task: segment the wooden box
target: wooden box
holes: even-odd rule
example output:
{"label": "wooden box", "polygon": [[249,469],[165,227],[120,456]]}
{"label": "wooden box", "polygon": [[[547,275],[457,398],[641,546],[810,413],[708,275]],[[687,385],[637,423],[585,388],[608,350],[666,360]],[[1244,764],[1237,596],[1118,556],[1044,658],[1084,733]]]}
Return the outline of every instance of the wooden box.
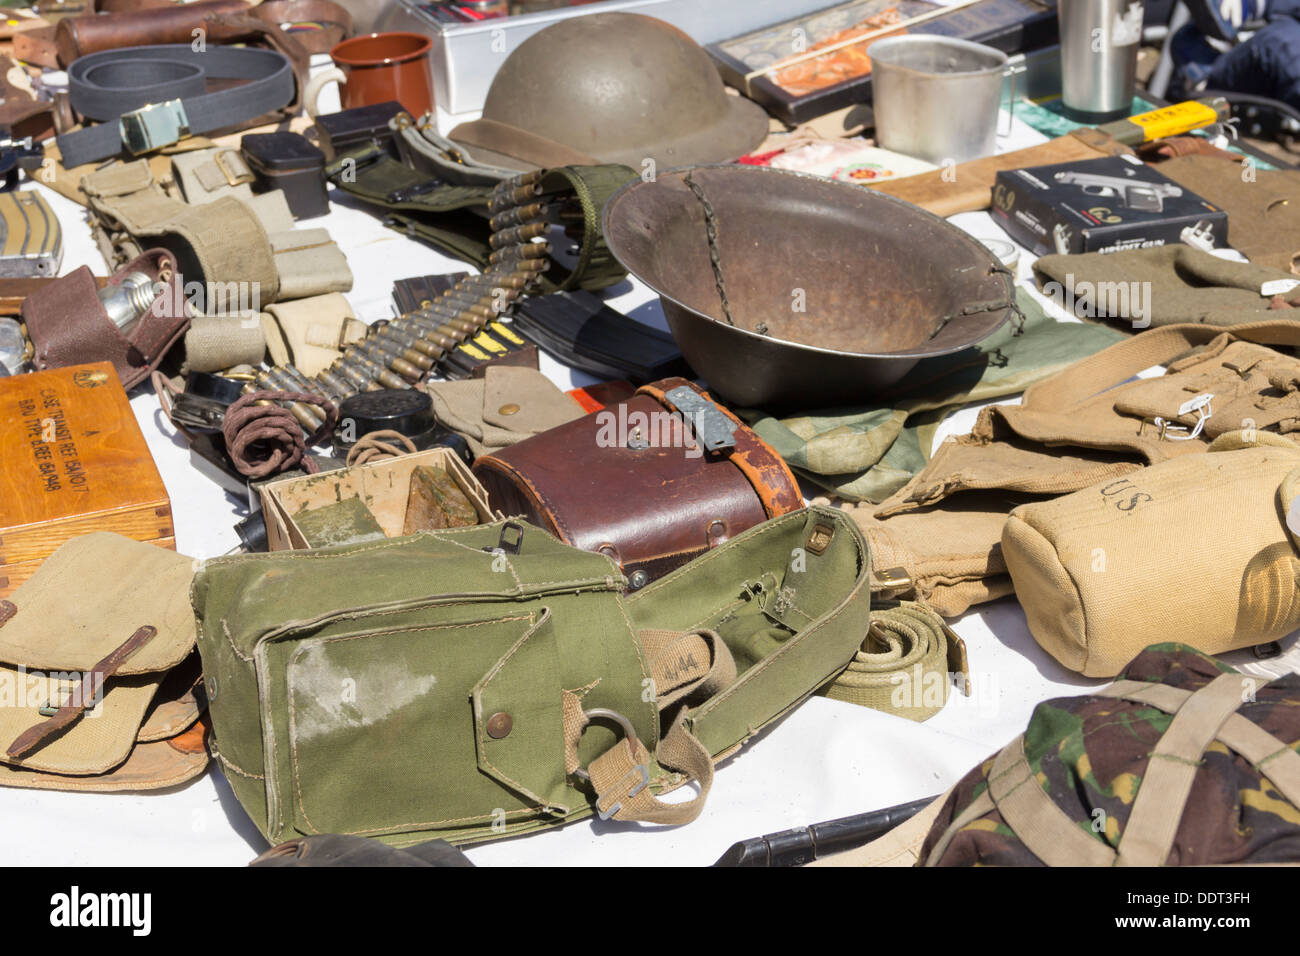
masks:
{"label": "wooden box", "polygon": [[45,558],[69,538],[96,531],[107,531],[175,550],[170,499],[112,364],[103,362],[0,378],[0,596],[8,595],[38,568]]}
{"label": "wooden box", "polygon": [[291,478],[269,483],[262,488],[261,495],[270,551],[308,549],[309,545],[294,520],[296,513],[359,497],[367,506],[386,535],[391,538],[402,535],[411,474],[418,465],[431,465],[444,469],[474,506],[482,523],[497,519],[488,504],[486,491],[456,454],[442,447],[344,469]]}

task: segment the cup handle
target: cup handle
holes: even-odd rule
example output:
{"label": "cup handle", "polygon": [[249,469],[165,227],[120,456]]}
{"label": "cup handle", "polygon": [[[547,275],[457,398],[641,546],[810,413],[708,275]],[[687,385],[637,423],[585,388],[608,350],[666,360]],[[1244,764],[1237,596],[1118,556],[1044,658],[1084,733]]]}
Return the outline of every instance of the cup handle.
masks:
{"label": "cup handle", "polygon": [[1000,137],[1009,137],[1014,130],[1014,122],[1016,98],[1016,76],[1027,71],[1027,66],[1023,61],[1023,55],[1020,62],[1011,63],[1003,76],[1010,79],[1009,104],[1009,117],[1006,131],[998,130],[996,135]]}
{"label": "cup handle", "polygon": [[314,118],[318,115],[317,101],[322,90],[329,82],[337,82],[341,85],[346,84],[346,76],[342,70],[337,67],[331,67],[310,78],[304,87],[303,98],[303,105],[309,117]]}

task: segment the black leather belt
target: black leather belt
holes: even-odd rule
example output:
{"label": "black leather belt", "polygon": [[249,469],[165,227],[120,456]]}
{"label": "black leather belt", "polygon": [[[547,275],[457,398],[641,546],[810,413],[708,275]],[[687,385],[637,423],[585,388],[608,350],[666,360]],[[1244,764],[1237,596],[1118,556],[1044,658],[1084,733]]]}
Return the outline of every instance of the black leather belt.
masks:
{"label": "black leather belt", "polygon": [[[185,43],[112,49],[80,57],[68,68],[70,104],[82,117],[100,121],[98,125],[60,135],[56,140],[65,166],[69,168],[127,152],[136,155],[174,143],[187,135],[197,135],[241,124],[289,105],[295,94],[295,76],[289,60],[275,50],[213,45],[197,52]],[[243,84],[207,93],[207,80],[245,80]]]}

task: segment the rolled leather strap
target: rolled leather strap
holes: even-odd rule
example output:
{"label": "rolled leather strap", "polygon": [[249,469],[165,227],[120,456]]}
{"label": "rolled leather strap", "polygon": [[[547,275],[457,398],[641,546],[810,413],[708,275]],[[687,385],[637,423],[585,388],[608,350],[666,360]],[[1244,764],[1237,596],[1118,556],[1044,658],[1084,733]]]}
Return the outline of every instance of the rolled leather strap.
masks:
{"label": "rolled leather strap", "polygon": [[[167,145],[185,135],[200,134],[238,125],[291,104],[297,88],[290,60],[277,51],[240,47],[211,46],[197,52],[184,43],[107,50],[79,58],[67,69],[71,106],[84,117],[100,121],[98,125],[63,134],[57,141],[65,166],[75,166],[115,156],[124,150],[122,115],[151,105],[161,114],[174,112],[165,104],[178,99],[183,123],[176,114],[168,118],[182,125],[169,133],[160,130],[150,148]],[[243,84],[208,93],[208,80],[247,80]]]}

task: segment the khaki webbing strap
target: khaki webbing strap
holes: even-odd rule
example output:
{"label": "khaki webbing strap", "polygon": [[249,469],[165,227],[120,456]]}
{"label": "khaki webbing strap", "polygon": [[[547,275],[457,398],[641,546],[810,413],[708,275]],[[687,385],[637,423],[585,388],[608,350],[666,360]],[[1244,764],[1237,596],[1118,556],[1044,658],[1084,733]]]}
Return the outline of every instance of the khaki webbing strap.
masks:
{"label": "khaki webbing strap", "polygon": [[[678,708],[668,732],[660,741],[654,759],[661,766],[676,770],[698,783],[700,790],[694,799],[680,803],[664,803],[649,790],[651,756],[639,739],[627,737],[591,762],[587,772],[596,794],[596,808],[606,819],[680,825],[696,818],[701,810],[713,779],[713,761],[705,747],[685,728],[686,706]],[[724,689],[736,680],[737,668],[730,650],[715,631],[705,630],[685,632],[647,628],[638,633],[648,664],[659,713],[664,716],[677,704],[706,699]],[[564,730],[566,771],[571,775],[580,768],[576,745],[588,723],[578,692],[562,691],[562,718]]]}
{"label": "khaki webbing strap", "polygon": [[737,673],[735,661],[729,649],[716,632],[709,630],[686,632],[649,629],[637,632],[648,662],[658,706],[661,714],[688,696],[706,698],[723,690],[735,680]]}
{"label": "khaki webbing strap", "polygon": [[635,821],[668,825],[680,825],[694,820],[702,810],[713,781],[713,762],[707,750],[685,727],[685,710],[681,710],[668,732],[660,742],[656,755],[659,764],[680,771],[699,785],[699,793],[690,800],[678,803],[667,803],[656,797],[647,785],[650,756],[639,740],[621,741],[592,762],[589,769],[591,781],[597,795],[596,807],[605,817],[620,821]]}
{"label": "khaki webbing strap", "polygon": [[1243,674],[1231,673],[1221,675],[1188,697],[1174,714],[1169,726],[1155,746],[1119,842],[1116,866],[1159,866],[1164,864],[1171,850],[1195,776],[1205,750],[1216,738],[1225,722],[1243,702]]}
{"label": "khaki webbing strap", "polygon": [[829,698],[879,710],[916,721],[926,720],[944,707],[950,691],[949,651],[946,629],[940,616],[924,604],[902,601],[897,607],[873,608],[867,638],[845,670],[826,687],[824,693]]}
{"label": "khaki webbing strap", "polygon": [[1043,788],[1028,762],[1024,749],[1024,739],[1021,735],[999,753],[989,774],[989,793],[1004,821],[1027,848],[1047,866],[1110,866],[1116,861],[1116,852],[1061,809]]}
{"label": "khaki webbing strap", "polygon": [[[1300,808],[1300,754],[1242,714],[1234,713],[1223,725],[1218,735],[1219,740],[1250,763],[1273,784],[1280,793],[1295,806]],[[1158,708],[1168,713],[1175,713],[1193,692],[1167,685],[1135,681],[1120,681],[1098,693],[1102,696],[1118,697]],[[1244,680],[1257,681],[1257,688],[1268,682],[1264,679],[1242,674]]]}
{"label": "khaki webbing strap", "polygon": [[937,865],[942,858],[951,842],[961,829],[995,809],[987,787],[964,810],[953,819],[933,848],[924,865],[928,867]]}

